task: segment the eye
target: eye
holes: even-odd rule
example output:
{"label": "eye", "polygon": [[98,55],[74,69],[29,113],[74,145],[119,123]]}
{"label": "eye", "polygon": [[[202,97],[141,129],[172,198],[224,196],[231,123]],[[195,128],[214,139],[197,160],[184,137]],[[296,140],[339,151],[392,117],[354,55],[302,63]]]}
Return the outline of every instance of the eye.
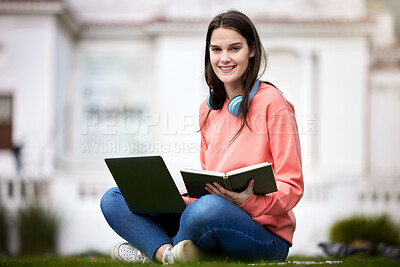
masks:
{"label": "eye", "polygon": [[233,51],[237,51],[240,50],[240,47],[234,46],[235,47],[231,47],[232,52]]}
{"label": "eye", "polygon": [[211,47],[211,51],[213,52],[217,52],[221,51],[221,49],[217,47]]}

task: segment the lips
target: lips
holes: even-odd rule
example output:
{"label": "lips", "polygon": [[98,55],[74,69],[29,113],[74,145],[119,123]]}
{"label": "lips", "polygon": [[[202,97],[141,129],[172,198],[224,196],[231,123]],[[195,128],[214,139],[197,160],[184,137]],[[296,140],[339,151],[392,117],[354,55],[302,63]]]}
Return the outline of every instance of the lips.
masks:
{"label": "lips", "polygon": [[226,73],[231,71],[237,66],[219,66],[219,67],[222,71],[222,72]]}

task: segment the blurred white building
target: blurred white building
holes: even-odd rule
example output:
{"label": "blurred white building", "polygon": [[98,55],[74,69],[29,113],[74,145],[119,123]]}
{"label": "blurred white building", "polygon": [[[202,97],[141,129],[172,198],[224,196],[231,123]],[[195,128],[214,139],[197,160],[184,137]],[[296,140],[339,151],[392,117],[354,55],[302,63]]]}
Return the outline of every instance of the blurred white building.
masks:
{"label": "blurred white building", "polygon": [[[162,154],[179,187],[184,187],[178,171],[182,167],[199,167],[198,108],[208,92],[203,77],[204,40],[208,23],[219,12],[234,8],[246,13],[255,21],[270,60],[264,78],[276,84],[295,106],[301,139],[304,168],[305,196],[295,209],[298,225],[291,254],[320,254],[317,243],[328,239],[328,229],[336,219],[355,213],[388,213],[400,220],[400,179],[400,49],[396,40],[393,16],[380,0],[298,0],[284,1],[270,0],[228,1],[206,0],[109,1],[89,0],[0,1],[0,191],[2,203],[12,211],[23,205],[26,194],[37,194],[63,217],[58,251],[64,256],[93,249],[106,253],[120,238],[110,229],[102,216],[99,206],[100,197],[114,182],[103,161],[104,157],[146,154]],[[14,253],[18,251],[18,244],[11,240],[10,247]]]}

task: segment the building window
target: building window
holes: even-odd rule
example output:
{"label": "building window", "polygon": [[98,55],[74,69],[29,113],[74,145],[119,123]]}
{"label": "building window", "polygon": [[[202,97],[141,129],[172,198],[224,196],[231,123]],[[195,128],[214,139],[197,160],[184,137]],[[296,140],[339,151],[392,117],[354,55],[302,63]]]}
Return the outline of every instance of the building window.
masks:
{"label": "building window", "polygon": [[12,149],[12,100],[12,96],[8,95],[0,95],[0,149]]}

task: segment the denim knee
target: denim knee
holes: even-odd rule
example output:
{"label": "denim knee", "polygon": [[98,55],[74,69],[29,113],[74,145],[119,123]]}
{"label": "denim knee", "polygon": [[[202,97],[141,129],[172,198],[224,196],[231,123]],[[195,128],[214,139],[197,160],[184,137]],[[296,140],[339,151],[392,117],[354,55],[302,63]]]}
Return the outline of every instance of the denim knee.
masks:
{"label": "denim knee", "polygon": [[106,217],[112,210],[114,203],[113,199],[119,191],[118,187],[112,187],[105,192],[100,201],[100,207],[103,214]]}
{"label": "denim knee", "polygon": [[185,222],[191,224],[195,227],[206,225],[213,223],[225,218],[227,216],[231,216],[228,207],[235,204],[219,196],[209,194],[202,197],[189,205],[186,209],[184,213],[185,217]]}

